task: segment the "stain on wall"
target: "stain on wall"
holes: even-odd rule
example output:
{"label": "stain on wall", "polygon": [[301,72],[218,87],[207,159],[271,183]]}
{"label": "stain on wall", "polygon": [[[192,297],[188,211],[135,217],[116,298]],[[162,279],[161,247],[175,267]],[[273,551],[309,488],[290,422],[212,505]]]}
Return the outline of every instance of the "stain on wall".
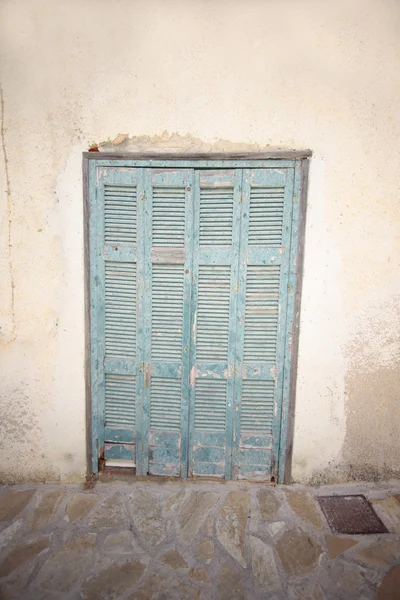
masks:
{"label": "stain on wall", "polygon": [[365,301],[364,308],[357,315],[349,332],[349,341],[346,345],[344,352],[346,358],[345,391],[346,428],[340,460],[328,465],[322,470],[316,469],[311,479],[315,483],[325,483],[347,481],[373,481],[386,480],[400,477],[400,450],[399,439],[400,401],[400,295],[394,293],[389,301],[382,301],[379,296]]}
{"label": "stain on wall", "polygon": [[343,459],[348,471],[348,478],[372,480],[386,479],[400,477],[400,453],[399,434],[400,412],[400,295],[393,295],[390,301],[375,301],[358,317],[353,338],[347,346],[348,368],[345,379],[347,407],[347,420],[346,435],[343,452]]}

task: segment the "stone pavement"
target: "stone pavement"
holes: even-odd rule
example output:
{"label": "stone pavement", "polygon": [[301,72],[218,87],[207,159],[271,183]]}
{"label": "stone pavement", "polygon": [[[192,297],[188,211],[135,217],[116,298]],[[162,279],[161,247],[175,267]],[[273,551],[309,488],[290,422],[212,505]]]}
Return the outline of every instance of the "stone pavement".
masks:
{"label": "stone pavement", "polygon": [[[291,487],[231,482],[112,481],[108,480],[86,490],[78,486],[26,485],[0,489],[0,599],[37,600],[174,600],[209,600],[270,599],[278,600],[389,599],[400,598],[400,544],[400,483],[332,486],[321,488]],[[332,494],[364,493],[369,499],[391,533],[383,535],[345,536],[332,535],[314,497]]]}

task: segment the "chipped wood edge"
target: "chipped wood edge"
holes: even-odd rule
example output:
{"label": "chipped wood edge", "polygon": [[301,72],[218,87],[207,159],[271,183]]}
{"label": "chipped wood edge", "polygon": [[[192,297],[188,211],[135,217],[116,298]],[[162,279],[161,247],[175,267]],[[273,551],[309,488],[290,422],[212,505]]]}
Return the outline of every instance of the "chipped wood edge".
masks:
{"label": "chipped wood edge", "polygon": [[301,160],[301,175],[300,206],[298,230],[298,238],[296,280],[296,287],[294,303],[294,316],[292,326],[292,344],[291,361],[289,402],[287,424],[286,423],[287,430],[283,479],[283,484],[290,484],[292,481],[292,463],[294,431],[296,391],[298,361],[298,357],[300,326],[301,304],[303,280],[303,274],[307,204],[309,168],[309,161],[306,157]]}

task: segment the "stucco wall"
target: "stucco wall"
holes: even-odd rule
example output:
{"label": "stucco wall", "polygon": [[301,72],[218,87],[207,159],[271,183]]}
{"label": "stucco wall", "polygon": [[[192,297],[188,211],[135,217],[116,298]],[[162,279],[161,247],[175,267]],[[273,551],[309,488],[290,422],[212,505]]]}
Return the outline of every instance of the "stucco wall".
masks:
{"label": "stucco wall", "polygon": [[85,472],[83,261],[81,154],[91,143],[112,140],[124,132],[138,139],[123,142],[121,147],[188,149],[251,149],[269,146],[313,150],[310,177],[293,463],[293,476],[297,481],[387,477],[400,474],[400,359],[399,182],[400,4],[397,0],[281,1],[95,0],[2,0],[0,20],[2,115],[0,279],[1,451],[0,478],[4,480],[80,480]]}

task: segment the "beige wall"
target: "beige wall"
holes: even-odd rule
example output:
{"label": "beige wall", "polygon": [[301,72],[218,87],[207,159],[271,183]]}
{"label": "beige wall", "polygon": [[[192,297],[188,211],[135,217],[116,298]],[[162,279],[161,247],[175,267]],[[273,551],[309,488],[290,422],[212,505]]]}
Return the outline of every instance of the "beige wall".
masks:
{"label": "beige wall", "polygon": [[399,141],[400,121],[400,3],[396,0],[285,0],[195,0],[1,0],[0,37],[2,102],[0,323],[1,406],[0,437],[1,450],[0,477],[4,480],[80,480],[85,472],[83,262],[81,155],[90,143],[112,140],[122,132],[135,138],[116,147],[194,149],[312,148],[314,155],[311,164],[293,462],[293,476],[297,481],[387,477],[400,474],[400,359],[399,342],[400,254]]}

